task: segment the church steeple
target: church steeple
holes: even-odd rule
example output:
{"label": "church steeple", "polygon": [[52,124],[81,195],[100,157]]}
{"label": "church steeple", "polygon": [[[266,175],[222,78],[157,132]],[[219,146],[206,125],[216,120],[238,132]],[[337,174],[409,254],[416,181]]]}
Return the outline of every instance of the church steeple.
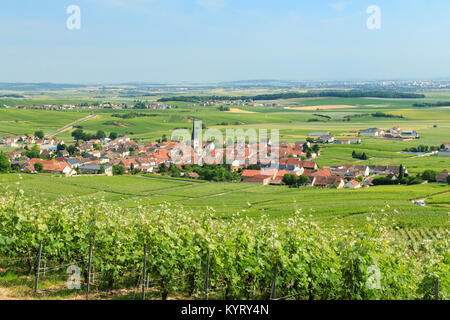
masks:
{"label": "church steeple", "polygon": [[199,139],[198,126],[199,122],[196,120],[194,120],[193,123],[192,139],[191,140],[192,146],[194,149],[199,147],[200,145]]}

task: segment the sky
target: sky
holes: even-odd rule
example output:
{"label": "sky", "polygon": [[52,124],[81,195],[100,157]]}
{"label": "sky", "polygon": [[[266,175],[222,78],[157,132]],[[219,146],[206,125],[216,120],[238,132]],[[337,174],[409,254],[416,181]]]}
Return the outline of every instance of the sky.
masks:
{"label": "sky", "polygon": [[[0,5],[0,82],[111,83],[140,82],[160,83],[169,82],[211,82],[258,79],[301,80],[311,81],[332,80],[429,79],[450,78],[450,1],[446,0],[271,0],[29,0],[1,0]],[[71,4],[80,7],[80,29],[68,30],[67,21],[72,15],[66,12]],[[380,10],[380,29],[368,29],[367,22],[375,12],[367,13],[367,8],[375,4]]]}

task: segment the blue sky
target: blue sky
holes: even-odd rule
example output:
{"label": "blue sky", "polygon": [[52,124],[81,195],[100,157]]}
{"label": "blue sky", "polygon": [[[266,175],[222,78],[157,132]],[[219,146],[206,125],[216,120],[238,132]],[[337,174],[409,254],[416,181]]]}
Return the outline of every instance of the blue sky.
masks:
{"label": "blue sky", "polygon": [[[59,0],[3,0],[0,4],[0,82],[120,83],[133,81],[148,82],[207,82],[252,79],[323,80],[450,78],[450,0],[351,0],[345,1],[305,0]],[[81,30],[68,30],[66,26],[68,5],[78,5],[81,9]],[[381,9],[381,30],[369,30],[365,24],[370,15],[365,12],[369,5],[378,5]]]}

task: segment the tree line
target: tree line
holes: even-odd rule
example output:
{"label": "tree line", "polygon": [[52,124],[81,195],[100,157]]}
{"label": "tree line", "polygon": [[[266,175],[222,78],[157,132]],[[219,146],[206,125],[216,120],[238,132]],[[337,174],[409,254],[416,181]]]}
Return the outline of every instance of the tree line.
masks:
{"label": "tree line", "polygon": [[440,102],[432,103],[426,102],[413,104],[414,107],[437,107],[446,106],[450,106],[450,102],[446,102],[438,101]]}
{"label": "tree line", "polygon": [[260,100],[275,100],[284,99],[307,98],[325,97],[344,98],[364,98],[368,97],[375,98],[390,98],[394,99],[401,98],[405,98],[416,99],[425,98],[425,95],[421,94],[399,92],[377,91],[362,91],[358,90],[344,91],[311,91],[304,93],[293,92],[289,93],[270,94],[266,94],[251,96],[229,97],[231,96],[178,96],[162,98],[157,101],[160,102],[167,102],[171,101],[188,102],[192,103],[213,100],[251,100],[255,101]]}

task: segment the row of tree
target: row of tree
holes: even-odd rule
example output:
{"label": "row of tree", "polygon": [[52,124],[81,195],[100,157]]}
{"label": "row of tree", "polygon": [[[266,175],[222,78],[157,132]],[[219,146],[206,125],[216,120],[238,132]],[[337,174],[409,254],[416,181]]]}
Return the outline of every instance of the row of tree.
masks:
{"label": "row of tree", "polygon": [[[83,131],[83,129],[79,128],[72,132],[72,136],[78,143],[80,140],[84,141],[88,141],[94,139],[105,139],[107,136],[105,132],[101,130],[98,130],[96,134],[90,134]],[[118,134],[114,132],[110,132],[109,139],[114,140],[118,137]]]}
{"label": "row of tree", "polygon": [[268,100],[290,99],[301,98],[331,97],[338,98],[364,98],[368,97],[377,98],[390,98],[394,99],[399,98],[407,98],[414,99],[425,98],[425,95],[421,94],[397,92],[393,91],[362,91],[358,90],[344,91],[334,91],[329,90],[325,91],[311,91],[304,93],[295,92],[275,94],[267,94],[252,96],[242,96],[238,97],[222,96],[177,96],[158,99],[159,102],[177,101],[184,102],[199,102],[213,100],[245,100],[249,101]]}
{"label": "row of tree", "polygon": [[365,152],[361,153],[359,153],[355,151],[353,151],[352,154],[352,158],[357,159],[363,160],[367,160],[368,158],[367,154]]}
{"label": "row of tree", "polygon": [[282,181],[285,185],[293,187],[298,187],[307,185],[312,182],[311,181],[309,177],[305,175],[302,175],[298,176],[290,174],[285,174]]}

